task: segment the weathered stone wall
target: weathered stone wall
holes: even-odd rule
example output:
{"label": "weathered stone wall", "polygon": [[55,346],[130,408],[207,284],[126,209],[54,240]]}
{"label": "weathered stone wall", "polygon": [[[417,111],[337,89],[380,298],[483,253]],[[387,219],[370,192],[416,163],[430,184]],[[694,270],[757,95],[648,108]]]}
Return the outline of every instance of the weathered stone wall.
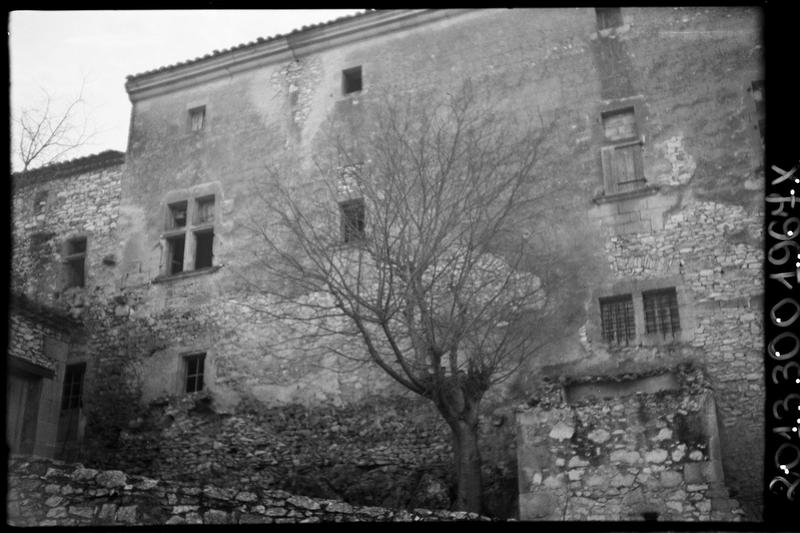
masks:
{"label": "weathered stone wall", "polygon": [[739,521],[743,513],[735,500],[729,498],[723,477],[712,390],[700,371],[682,368],[667,377],[676,379],[677,385],[615,398],[598,398],[591,395],[566,402],[560,385],[551,386],[536,401],[535,407],[520,410],[517,415],[520,459],[520,519],[537,520],[644,520],[646,513],[657,513],[659,520],[696,520]]}
{"label": "weathered stone wall", "polygon": [[241,524],[343,522],[439,521],[490,520],[473,513],[424,510],[399,511],[376,507],[355,507],[339,501],[315,499],[252,485],[245,488],[223,488],[210,483],[197,484],[160,480],[127,474],[119,470],[96,470],[77,465],[34,458],[14,456],[10,459],[7,502],[8,524],[15,526],[86,526],[192,524]]}
{"label": "weathered stone wall", "polygon": [[[112,151],[102,153],[35,170],[25,174],[15,174],[13,178],[13,207],[12,287],[14,291],[23,293],[38,303],[60,307],[67,304],[64,300],[76,300],[70,304],[79,305],[83,292],[100,288],[114,287],[117,276],[114,268],[118,257],[118,238],[116,232],[124,158],[124,154]],[[66,252],[64,245],[67,239],[78,236],[87,237],[85,269],[86,279],[84,290],[70,289],[64,294],[64,278],[62,257]]]}
{"label": "weathered stone wall", "polygon": [[[372,397],[360,404],[308,407],[297,404],[266,408],[257,401],[243,402],[233,412],[217,413],[212,394],[197,393],[192,395],[158,400],[128,422],[115,442],[86,451],[92,467],[121,469],[133,474],[197,483],[213,477],[217,485],[228,487],[258,485],[310,496],[337,499],[353,504],[382,506],[392,508],[450,508],[453,502],[454,486],[450,432],[438,414],[421,399]],[[505,410],[499,408],[495,415],[481,421],[481,439],[485,462],[484,479],[486,490],[485,513],[505,518],[516,516],[516,457],[511,423]]]}

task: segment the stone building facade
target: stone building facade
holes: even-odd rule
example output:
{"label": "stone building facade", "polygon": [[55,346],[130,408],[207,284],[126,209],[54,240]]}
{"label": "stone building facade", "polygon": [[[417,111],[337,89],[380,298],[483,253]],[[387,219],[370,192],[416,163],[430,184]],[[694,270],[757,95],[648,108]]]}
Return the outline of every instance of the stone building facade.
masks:
{"label": "stone building facade", "polygon": [[[100,275],[104,281],[54,294],[49,266],[31,276],[32,263],[15,243],[15,289],[73,314],[88,329],[85,403],[103,422],[86,421],[89,436],[121,431],[136,414],[135,404],[203,390],[218,412],[233,412],[241,402],[346,404],[403,392],[374,367],[345,370],[326,344],[288,342],[292,335],[281,322],[251,312],[261,301],[241,280],[258,269],[251,253],[259,244],[248,230],[251,213],[260,209],[255,190],[278,154],[290,154],[300,171],[311,170],[324,122],[333,117],[357,117],[365,107],[379,105],[382,92],[446,91],[469,79],[490,91],[501,107],[551,125],[539,171],[560,188],[550,200],[549,231],[592,267],[591,279],[577,279],[575,297],[564,303],[573,313],[548,353],[517,374],[507,392],[528,397],[541,387],[540,377],[605,375],[673,368],[689,360],[703,368],[714,391],[724,480],[752,519],[760,515],[761,468],[758,461],[742,460],[759,454],[763,443],[761,350],[763,125],[763,84],[760,12],[750,8],[556,8],[527,10],[407,10],[371,12],[244,45],[130,77],[125,85],[133,106],[125,170],[121,180],[110,171],[86,172],[87,179],[110,180],[93,192],[108,199],[85,220],[87,280]],[[34,187],[15,195],[15,234],[32,235]],[[63,239],[78,228],[66,224],[55,232]],[[343,343],[338,351],[360,349]]]}

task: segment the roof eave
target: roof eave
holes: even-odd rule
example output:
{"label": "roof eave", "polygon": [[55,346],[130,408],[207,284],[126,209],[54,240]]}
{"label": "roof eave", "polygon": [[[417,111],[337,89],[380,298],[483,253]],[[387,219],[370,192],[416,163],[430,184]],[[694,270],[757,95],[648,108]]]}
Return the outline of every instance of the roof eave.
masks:
{"label": "roof eave", "polygon": [[293,33],[245,48],[235,49],[174,67],[129,78],[125,86],[132,103],[153,96],[195,85],[221,77],[270,64],[287,61],[297,57],[324,49],[336,47],[356,40],[379,35],[423,22],[430,22],[473,9],[432,10],[425,9],[372,12],[365,16],[345,20],[321,27],[315,27]]}

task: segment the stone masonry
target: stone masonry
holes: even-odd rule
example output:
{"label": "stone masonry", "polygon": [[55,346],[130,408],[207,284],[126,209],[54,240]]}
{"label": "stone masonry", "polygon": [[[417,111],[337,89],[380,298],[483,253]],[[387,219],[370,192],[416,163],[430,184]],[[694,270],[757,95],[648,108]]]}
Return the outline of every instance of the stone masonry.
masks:
{"label": "stone masonry", "polygon": [[352,506],[336,500],[315,499],[252,485],[245,488],[221,488],[212,483],[196,484],[165,481],[127,474],[119,470],[102,470],[87,468],[82,465],[29,457],[12,457],[10,462],[7,505],[8,523],[13,526],[109,526],[199,524],[271,524],[332,522],[390,522],[490,520],[474,513],[425,510],[397,511],[378,507]]}

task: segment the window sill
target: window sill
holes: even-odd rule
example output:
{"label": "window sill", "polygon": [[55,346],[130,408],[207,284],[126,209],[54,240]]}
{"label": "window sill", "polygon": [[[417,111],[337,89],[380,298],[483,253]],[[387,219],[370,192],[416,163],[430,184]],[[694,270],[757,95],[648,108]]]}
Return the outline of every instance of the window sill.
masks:
{"label": "window sill", "polygon": [[162,275],[158,276],[151,281],[152,284],[169,282],[182,279],[211,274],[217,271],[221,268],[221,265],[216,265],[211,267],[190,271],[183,272],[171,275]]}
{"label": "window sill", "polygon": [[659,191],[659,187],[655,185],[644,185],[646,186],[629,191],[607,195],[603,194],[597,196],[592,199],[593,203],[597,204],[601,204],[627,200],[651,195],[655,194]]}

